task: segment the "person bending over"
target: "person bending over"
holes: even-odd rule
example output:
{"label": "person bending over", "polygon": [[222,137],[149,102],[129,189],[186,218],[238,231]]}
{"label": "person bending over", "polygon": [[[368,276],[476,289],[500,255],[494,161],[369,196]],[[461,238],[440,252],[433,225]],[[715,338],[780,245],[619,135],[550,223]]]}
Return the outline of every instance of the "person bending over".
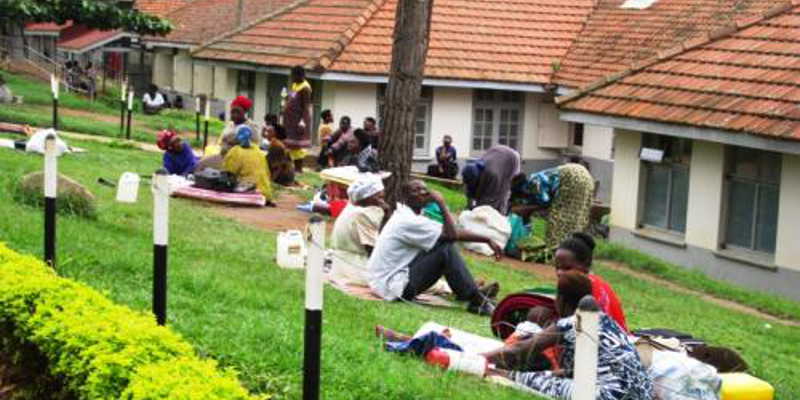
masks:
{"label": "person bending over", "polygon": [[198,162],[198,160],[189,144],[173,131],[169,130],[165,130],[158,133],[157,140],[157,145],[160,149],[165,151],[163,157],[163,167],[167,170],[169,174],[178,175],[187,175],[194,172]]}
{"label": "person bending over", "polygon": [[265,205],[274,207],[270,177],[270,172],[268,168],[265,154],[257,147],[252,144],[252,135],[255,133],[246,125],[242,125],[237,128],[236,133],[237,145],[228,151],[224,157],[223,166],[224,170],[236,176],[239,184],[240,188],[246,185],[253,187],[265,197]]}
{"label": "person bending over", "polygon": [[[575,387],[575,382],[572,375],[575,367],[575,351],[579,325],[575,315],[579,302],[586,296],[592,294],[592,284],[586,274],[576,271],[570,271],[559,275],[556,303],[557,312],[560,319],[554,324],[530,338],[485,354],[490,364],[497,366],[488,373],[506,377],[541,394],[560,400],[570,400]],[[600,312],[598,340],[598,368],[596,400],[653,400],[653,382],[642,363],[633,343],[624,330],[610,317],[604,313]],[[520,365],[524,365],[526,360],[548,348],[558,344],[562,346],[561,365],[564,370],[552,371],[523,372],[513,370]]]}
{"label": "person bending over", "polygon": [[[443,276],[459,300],[468,302],[468,311],[481,315],[488,315],[493,312],[494,306],[486,293],[481,292],[469,271],[454,242],[458,241],[487,243],[492,249],[499,260],[502,250],[488,237],[457,229],[452,215],[446,205],[442,195],[434,191],[429,191],[421,180],[412,180],[403,187],[404,200],[397,207],[379,235],[374,249],[368,262],[369,285],[374,292],[386,300],[412,300],[419,294],[426,291]],[[422,215],[423,206],[434,201],[442,211],[444,220],[443,225]]]}

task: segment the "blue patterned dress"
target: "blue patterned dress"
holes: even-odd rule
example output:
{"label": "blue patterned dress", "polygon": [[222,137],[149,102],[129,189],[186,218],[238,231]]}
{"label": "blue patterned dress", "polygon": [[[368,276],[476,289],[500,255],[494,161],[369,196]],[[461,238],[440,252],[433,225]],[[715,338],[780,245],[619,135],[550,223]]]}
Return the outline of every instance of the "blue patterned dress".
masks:
{"label": "blue patterned dress", "polygon": [[[607,315],[601,313],[599,334],[600,338],[598,361],[597,400],[653,400],[653,386],[651,378],[642,364],[634,345],[623,330]],[[562,344],[563,348],[561,365],[565,368],[568,377],[554,376],[551,371],[529,372],[510,372],[510,379],[519,384],[556,399],[571,400],[575,380],[571,379],[575,358],[576,332],[575,328],[576,316],[560,319],[557,323],[558,330],[563,336]]]}

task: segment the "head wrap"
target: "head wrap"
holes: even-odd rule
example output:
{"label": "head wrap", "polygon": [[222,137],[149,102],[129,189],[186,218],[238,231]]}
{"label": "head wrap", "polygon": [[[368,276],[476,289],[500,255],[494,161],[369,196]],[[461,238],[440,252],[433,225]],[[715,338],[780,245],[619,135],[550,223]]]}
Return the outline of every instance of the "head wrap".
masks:
{"label": "head wrap", "polygon": [[157,145],[159,149],[163,150],[167,150],[171,141],[176,135],[175,131],[165,130],[161,130],[157,135]]}
{"label": "head wrap", "polygon": [[246,148],[250,146],[251,138],[253,133],[251,128],[244,124],[237,127],[235,133],[236,140],[239,145]]}
{"label": "head wrap", "polygon": [[252,108],[253,104],[252,100],[244,96],[237,96],[231,103],[231,108],[236,107],[242,108],[245,112],[250,110]]}
{"label": "head wrap", "polygon": [[384,190],[384,186],[380,178],[364,177],[357,180],[349,186],[347,192],[350,202],[357,203],[371,197]]}
{"label": "head wrap", "polygon": [[477,189],[480,177],[485,167],[484,161],[480,160],[470,162],[469,161],[462,171],[462,178],[466,188],[468,198],[474,199],[477,195]]}

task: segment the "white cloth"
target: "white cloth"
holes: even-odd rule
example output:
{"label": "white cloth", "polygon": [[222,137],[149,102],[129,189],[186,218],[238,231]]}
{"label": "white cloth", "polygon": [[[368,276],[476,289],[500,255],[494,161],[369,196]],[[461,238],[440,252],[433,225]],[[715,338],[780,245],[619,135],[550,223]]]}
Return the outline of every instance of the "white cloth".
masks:
{"label": "white cloth", "polygon": [[334,256],[332,263],[331,278],[335,280],[342,280],[361,285],[368,285],[367,267],[368,255],[364,246],[374,247],[376,242],[382,220],[385,212],[379,207],[374,206],[368,207],[362,207],[349,203],[336,220],[333,229],[331,240],[331,246]]}
{"label": "white cloth", "polygon": [[[496,209],[488,205],[476,207],[476,208],[470,211],[469,210],[462,212],[459,216],[458,221],[461,228],[476,234],[480,234],[489,238],[493,241],[501,248],[505,247],[511,235],[512,230],[508,218],[499,213]],[[484,243],[467,242],[462,245],[467,249],[488,256],[495,254],[490,246]]]}
{"label": "white cloth", "polygon": [[387,300],[395,300],[401,297],[408,282],[409,265],[420,252],[429,251],[434,247],[442,233],[443,226],[439,223],[416,213],[406,206],[398,203],[395,211],[380,233],[376,245],[368,262],[369,286],[376,294]]}
{"label": "white cloth", "polygon": [[653,351],[652,365],[648,372],[652,377],[654,385],[654,394],[657,399],[664,400],[718,400],[722,382],[721,378],[714,367],[703,363],[681,352],[665,351]]}
{"label": "white cloth", "polygon": [[48,135],[53,134],[56,138],[56,155],[60,156],[64,153],[69,151],[68,146],[58,136],[55,130],[51,128],[47,129],[41,129],[36,131],[29,139],[26,144],[26,152],[34,152],[44,154],[45,152],[45,142]]}
{"label": "white cloth", "polygon": [[143,97],[143,103],[149,107],[160,107],[164,105],[165,101],[161,93],[156,92],[155,96],[151,97],[149,93],[145,93]]}
{"label": "white cloth", "polygon": [[370,176],[365,177],[361,177],[354,182],[348,187],[347,192],[350,202],[356,203],[371,197],[384,190],[383,182],[378,178]]}

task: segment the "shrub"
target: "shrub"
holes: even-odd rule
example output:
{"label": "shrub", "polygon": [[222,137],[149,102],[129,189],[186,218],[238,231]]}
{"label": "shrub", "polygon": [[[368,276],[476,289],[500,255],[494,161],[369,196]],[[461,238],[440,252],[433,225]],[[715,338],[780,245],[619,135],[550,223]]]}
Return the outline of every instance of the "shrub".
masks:
{"label": "shrub", "polygon": [[[95,196],[87,189],[75,181],[65,176],[59,174],[58,180],[57,201],[57,210],[58,214],[74,215],[92,219],[96,217],[96,205]],[[21,178],[16,185],[11,191],[15,200],[21,203],[37,207],[43,207],[44,203],[43,186],[43,172],[33,172]]]}
{"label": "shrub", "polygon": [[0,330],[1,333],[13,332],[13,338],[0,338],[5,342],[13,340],[34,346],[48,361],[50,374],[63,380],[68,391],[83,399],[115,399],[138,400],[165,399],[255,399],[239,384],[233,370],[219,371],[214,361],[199,359],[190,345],[168,328],[157,326],[152,316],[114,304],[98,292],[82,284],[58,276],[40,261],[32,257],[19,255],[0,243],[0,325],[14,326],[12,330]]}

